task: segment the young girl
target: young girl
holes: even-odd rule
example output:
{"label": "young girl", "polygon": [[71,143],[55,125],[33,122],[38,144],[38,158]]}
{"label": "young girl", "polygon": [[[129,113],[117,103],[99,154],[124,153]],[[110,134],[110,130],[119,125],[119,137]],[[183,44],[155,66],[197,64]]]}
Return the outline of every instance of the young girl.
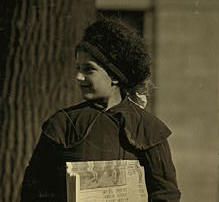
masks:
{"label": "young girl", "polygon": [[171,132],[164,123],[144,109],[146,101],[145,96],[146,89],[145,86],[150,77],[150,59],[145,50],[143,41],[138,35],[122,23],[112,20],[101,19],[92,24],[86,29],[82,40],[75,50],[77,74],[76,77],[80,86],[83,97],[86,101],[78,105],[65,109],[60,110],[45,122],[42,128],[42,133],[38,144],[34,151],[32,158],[29,165],[26,170],[23,183],[21,198],[21,202],[48,201],[62,202],[66,200],[65,161],[89,161],[129,159],[138,160],[145,170],[145,174],[148,197],[145,201],[154,202],[178,202],[180,198],[180,193],[177,186],[175,170],[171,157],[170,151],[167,139]]}

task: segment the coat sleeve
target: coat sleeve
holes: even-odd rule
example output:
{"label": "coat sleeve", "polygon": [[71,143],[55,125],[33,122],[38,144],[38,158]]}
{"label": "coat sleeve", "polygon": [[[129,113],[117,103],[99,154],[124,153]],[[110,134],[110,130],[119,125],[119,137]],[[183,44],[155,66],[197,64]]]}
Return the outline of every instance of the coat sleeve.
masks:
{"label": "coat sleeve", "polygon": [[42,128],[42,133],[40,137],[39,141],[32,155],[32,157],[27,168],[26,168],[23,180],[21,194],[21,202],[41,202],[45,201],[50,202],[50,201],[57,202],[66,201],[65,178],[65,163],[62,156],[63,146],[60,142],[65,130],[63,125],[60,121],[60,115],[56,115],[45,122]]}
{"label": "coat sleeve", "polygon": [[180,192],[177,185],[175,168],[173,164],[170,150],[169,145],[167,140],[164,140],[164,141],[157,145],[145,151],[141,160],[141,163],[144,165],[145,171],[146,182],[149,199],[148,201],[151,202],[179,202],[180,198]]}
{"label": "coat sleeve", "polygon": [[27,168],[26,168],[22,186],[21,197],[21,202],[32,202],[55,201],[53,202],[63,201],[63,198],[65,198],[65,189],[62,188],[65,187],[65,164],[62,158],[61,148],[57,143],[50,139],[46,136],[42,134],[40,139],[34,151],[30,162]]}

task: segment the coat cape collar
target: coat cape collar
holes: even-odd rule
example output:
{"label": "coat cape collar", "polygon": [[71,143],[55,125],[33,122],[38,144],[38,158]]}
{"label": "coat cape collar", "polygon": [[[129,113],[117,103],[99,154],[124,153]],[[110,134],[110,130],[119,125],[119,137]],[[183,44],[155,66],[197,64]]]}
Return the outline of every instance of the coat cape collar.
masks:
{"label": "coat cape collar", "polygon": [[123,129],[128,140],[131,145],[140,150],[146,150],[150,148],[155,146],[165,140],[171,133],[170,129],[159,119],[153,115],[132,102],[126,97],[121,103],[117,105],[106,111],[106,113],[113,117],[114,119],[118,120],[121,127]]}

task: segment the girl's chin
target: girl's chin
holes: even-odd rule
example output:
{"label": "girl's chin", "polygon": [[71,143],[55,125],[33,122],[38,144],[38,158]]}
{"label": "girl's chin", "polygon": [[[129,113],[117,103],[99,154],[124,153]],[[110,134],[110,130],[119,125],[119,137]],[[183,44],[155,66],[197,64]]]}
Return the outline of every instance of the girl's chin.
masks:
{"label": "girl's chin", "polygon": [[85,100],[95,100],[96,99],[94,95],[89,93],[86,93],[82,95]]}

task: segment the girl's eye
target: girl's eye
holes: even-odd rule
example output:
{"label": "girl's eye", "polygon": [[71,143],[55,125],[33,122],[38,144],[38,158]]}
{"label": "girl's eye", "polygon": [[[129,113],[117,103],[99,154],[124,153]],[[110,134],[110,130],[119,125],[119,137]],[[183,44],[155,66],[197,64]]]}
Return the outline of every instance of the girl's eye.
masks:
{"label": "girl's eye", "polygon": [[87,65],[87,63],[85,64],[79,65],[78,63],[76,66],[76,71],[78,71],[85,74],[90,74],[97,70],[94,66],[93,68],[93,65],[88,63]]}
{"label": "girl's eye", "polygon": [[92,73],[96,70],[95,69],[92,65],[88,64],[86,64],[85,66],[84,64],[83,71],[83,72],[88,73]]}

